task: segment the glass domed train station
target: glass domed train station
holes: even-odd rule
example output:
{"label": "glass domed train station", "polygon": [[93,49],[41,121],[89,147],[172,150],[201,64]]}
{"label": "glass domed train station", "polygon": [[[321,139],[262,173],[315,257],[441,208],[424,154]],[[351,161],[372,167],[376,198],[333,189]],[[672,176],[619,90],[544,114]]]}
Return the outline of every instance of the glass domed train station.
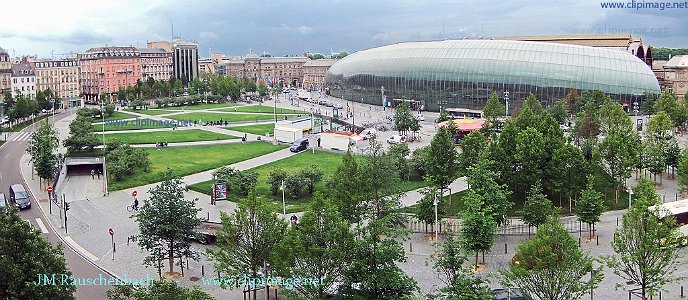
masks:
{"label": "glass domed train station", "polygon": [[491,93],[496,91],[502,100],[506,94],[510,100],[510,110],[520,105],[530,92],[546,105],[564,97],[572,89],[581,91],[601,90],[616,100],[626,104],[642,100],[646,93],[659,94],[660,88],[657,79],[646,63],[630,53],[609,49],[575,45],[511,40],[444,40],[446,41],[405,42],[358,51],[342,59],[329,68],[326,79],[329,94],[335,97],[369,104],[392,106],[399,101],[410,101],[425,110],[437,111],[441,108],[454,108],[482,109]]}

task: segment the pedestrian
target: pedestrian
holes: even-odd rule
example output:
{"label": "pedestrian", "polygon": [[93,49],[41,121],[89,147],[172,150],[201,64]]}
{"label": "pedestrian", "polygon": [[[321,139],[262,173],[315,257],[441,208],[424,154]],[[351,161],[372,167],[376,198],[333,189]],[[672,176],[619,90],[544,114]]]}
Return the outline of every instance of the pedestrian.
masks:
{"label": "pedestrian", "polygon": [[321,146],[321,139],[319,136],[317,139],[317,147],[320,148]]}
{"label": "pedestrian", "polygon": [[95,179],[95,170],[93,169],[92,168],[91,173],[92,179]]}
{"label": "pedestrian", "polygon": [[101,178],[102,170],[101,172],[100,168],[98,171],[97,169],[97,174],[99,181]]}

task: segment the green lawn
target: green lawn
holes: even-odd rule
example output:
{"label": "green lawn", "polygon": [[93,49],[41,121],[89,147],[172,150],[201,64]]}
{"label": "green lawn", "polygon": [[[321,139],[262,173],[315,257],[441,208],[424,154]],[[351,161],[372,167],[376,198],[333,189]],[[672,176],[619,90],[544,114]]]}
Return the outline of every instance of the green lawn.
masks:
{"label": "green lawn", "polygon": [[1,146],[7,141],[0,141],[0,146]]}
{"label": "green lawn", "polygon": [[3,127],[3,131],[7,130],[9,132],[18,132],[30,126],[35,122],[36,122],[43,120],[52,115],[47,114],[38,117],[33,120],[31,119],[25,121],[15,125],[9,130]]}
{"label": "green lawn", "polygon": [[[171,128],[172,126],[167,122],[155,120],[147,119],[140,119],[136,120],[132,120],[121,122],[115,122],[105,125],[105,131],[135,130],[147,129],[158,128]],[[94,132],[103,131],[103,124],[92,124],[91,127]]]}
{"label": "green lawn", "polygon": [[226,129],[238,131],[248,133],[259,135],[265,135],[265,133],[268,133],[273,134],[274,130],[274,123],[270,123],[268,124],[260,124],[244,126],[226,127],[224,128]]}
{"label": "green lawn", "polygon": [[134,112],[147,115],[154,115],[152,116],[168,114],[172,113],[174,112],[170,111],[159,109],[137,110],[131,109],[125,109],[125,111]]}
{"label": "green lawn", "polygon": [[264,142],[253,142],[244,144],[229,144],[187,147],[174,147],[158,149],[147,149],[151,165],[149,172],[144,172],[141,170],[136,170],[135,175],[118,182],[110,181],[109,190],[114,191],[144,185],[161,181],[160,174],[168,169],[172,171],[173,176],[184,176],[205,171],[239,162],[274,152],[285,148],[284,146],[276,145]]}
{"label": "green lawn", "polygon": [[[329,152],[317,151],[313,153],[309,150],[302,153],[252,169],[259,174],[256,189],[256,193],[257,197],[268,200],[273,211],[282,213],[282,199],[281,192],[274,196],[270,192],[268,182],[269,173],[276,168],[280,168],[288,172],[296,172],[313,164],[317,165],[324,172],[324,179],[316,185],[315,191],[324,191],[325,187],[325,183],[334,173],[336,169],[341,163],[343,154]],[[286,194],[286,209],[288,213],[300,212],[305,210],[309,204],[310,196],[305,196],[299,199],[294,199]],[[188,188],[209,195],[212,182],[210,180],[192,185]],[[405,182],[400,184],[401,191],[407,191],[419,188],[427,184],[420,182]],[[236,201],[236,199],[245,197],[234,193],[230,193],[230,201]]]}
{"label": "green lawn", "polygon": [[162,109],[175,110],[201,110],[206,109],[221,108],[225,108],[237,106],[240,104],[230,103],[209,103],[207,104],[202,104],[187,106],[162,107]]}
{"label": "green lawn", "polygon": [[[182,142],[205,141],[235,139],[239,137],[197,129],[193,129],[189,130],[164,131],[154,132],[139,132],[125,133],[105,134],[106,142],[110,140],[115,139],[131,144],[153,144],[157,142],[164,142],[173,143]],[[99,141],[102,141],[102,137],[99,137]]]}
{"label": "green lawn", "polygon": [[[212,121],[216,121],[241,122],[255,122],[259,121],[270,120],[274,118],[273,115],[261,115],[239,114],[208,113],[204,112],[191,112],[193,113],[188,113],[171,116],[168,118],[176,120],[188,120],[192,122],[195,121],[202,120],[205,124]],[[283,116],[278,115],[278,119],[283,119]]]}
{"label": "green lawn", "polygon": [[[222,111],[227,111],[232,112],[232,111],[252,113],[275,113],[275,108],[270,106],[256,105],[252,105],[250,106],[243,106],[225,109],[222,109]],[[276,110],[277,114],[306,114],[306,112],[299,110],[290,109],[282,108],[277,108]]]}
{"label": "green lawn", "polygon": [[[119,120],[133,118],[137,117],[137,116],[130,114],[122,112],[114,112],[111,116],[107,117],[105,117],[105,121],[115,120]],[[104,120],[101,118],[94,118],[94,122],[101,122]]]}
{"label": "green lawn", "polygon": [[[624,190],[619,192],[618,202],[615,199],[615,192],[610,176],[604,172],[601,168],[596,168],[595,173],[595,189],[599,191],[604,195],[605,205],[605,210],[609,211],[625,209],[628,207],[628,193]],[[445,210],[447,216],[459,216],[464,208],[464,202],[463,198],[467,194],[467,190],[451,194],[451,206],[449,200],[449,196],[443,197],[443,203],[446,205]],[[510,216],[520,216],[520,210],[522,210],[524,202],[522,199],[518,199],[512,194],[509,198],[514,204],[507,214]],[[568,199],[561,199],[561,214],[570,214]],[[417,213],[417,204],[406,208],[403,211],[411,213]],[[560,207],[559,196],[551,200],[555,207]],[[576,205],[572,201],[572,205]]]}

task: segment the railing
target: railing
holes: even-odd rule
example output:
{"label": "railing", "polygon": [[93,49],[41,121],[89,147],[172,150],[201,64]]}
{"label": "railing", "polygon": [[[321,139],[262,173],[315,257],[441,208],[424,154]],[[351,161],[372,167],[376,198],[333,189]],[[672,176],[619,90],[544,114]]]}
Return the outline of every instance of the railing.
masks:
{"label": "railing", "polygon": [[[500,235],[523,235],[534,234],[538,231],[536,227],[529,226],[523,223],[522,219],[518,218],[507,218],[505,224],[498,226],[495,231],[495,234]],[[405,223],[407,229],[414,233],[432,233],[435,229],[432,224],[428,224],[415,218],[415,216],[409,214]],[[451,233],[460,233],[462,228],[461,221],[459,218],[442,218],[439,222],[438,233],[442,234]],[[587,232],[589,228],[588,224],[579,222],[575,217],[564,217],[559,220],[568,232]]]}

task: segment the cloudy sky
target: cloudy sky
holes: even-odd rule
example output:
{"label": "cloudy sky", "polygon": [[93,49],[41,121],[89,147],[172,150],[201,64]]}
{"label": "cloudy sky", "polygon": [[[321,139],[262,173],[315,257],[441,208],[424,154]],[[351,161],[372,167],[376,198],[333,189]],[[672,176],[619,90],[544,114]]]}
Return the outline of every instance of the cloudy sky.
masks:
{"label": "cloudy sky", "polygon": [[208,0],[204,1],[180,0],[23,0],[4,3],[0,31],[0,47],[8,49],[11,55],[37,54],[41,57],[83,51],[91,47],[107,45],[129,45],[145,47],[147,41],[169,40],[174,26],[174,35],[198,42],[201,55],[207,57],[210,50],[231,55],[245,55],[249,49],[259,53],[268,52],[274,55],[301,54],[305,51],[327,53],[345,50],[349,52],[400,41],[487,37],[520,35],[596,33],[631,33],[641,36],[645,42],[655,46],[688,47],[688,9],[643,9],[602,9],[599,0],[564,0],[542,1],[520,0],[459,0],[455,1],[403,0],[377,0],[373,1],[353,0],[279,0],[267,1],[245,0]]}

